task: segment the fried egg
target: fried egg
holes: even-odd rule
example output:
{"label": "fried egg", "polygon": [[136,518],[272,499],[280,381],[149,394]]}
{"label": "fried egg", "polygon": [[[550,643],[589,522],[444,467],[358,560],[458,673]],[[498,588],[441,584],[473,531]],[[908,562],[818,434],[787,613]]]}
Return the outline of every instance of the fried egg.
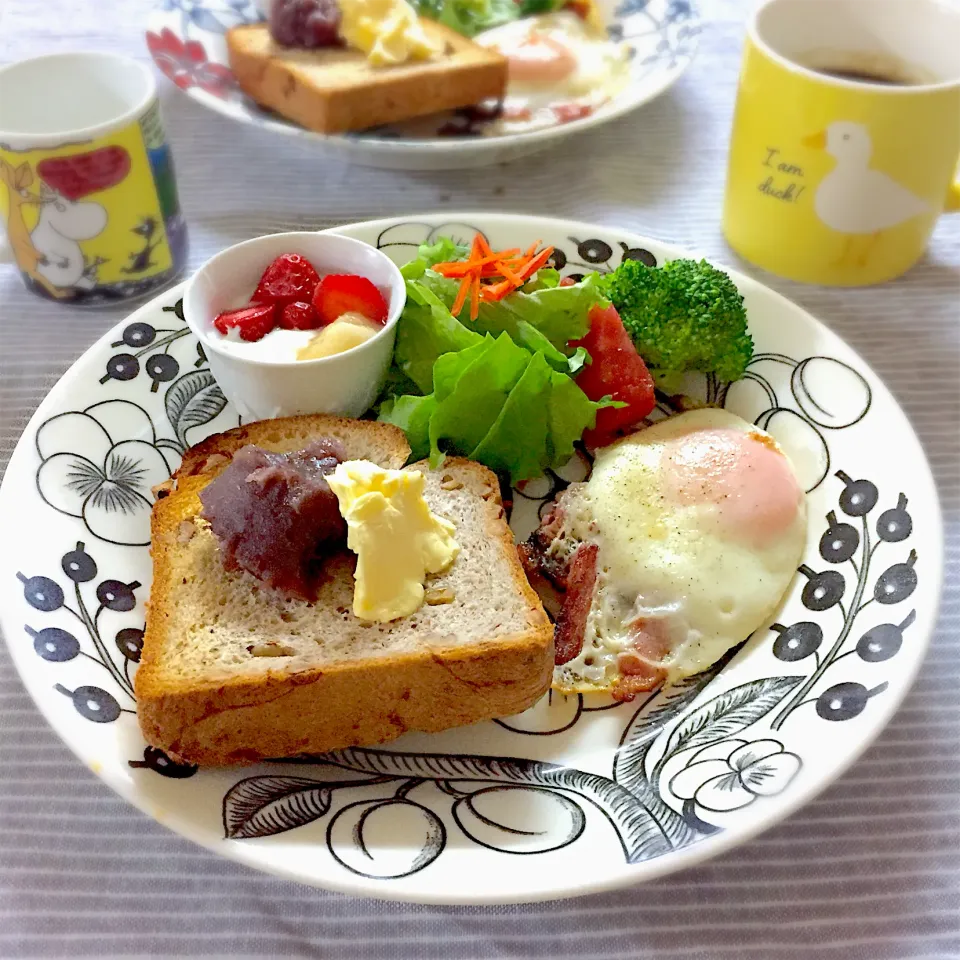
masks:
{"label": "fried egg", "polygon": [[474,42],[498,51],[508,59],[508,85],[503,107],[504,122],[524,125],[569,120],[586,114],[622,91],[628,82],[630,49],[628,44],[611,42],[596,24],[590,24],[573,12],[561,11],[519,19],[478,35]]}
{"label": "fried egg", "polygon": [[663,678],[673,681],[700,672],[765,623],[776,610],[794,575],[806,542],[806,502],[792,464],[771,435],[727,411],[702,408],[670,418],[599,451],[590,478],[564,499],[564,535],[598,544],[596,581],[580,654],[556,670],[555,685],[562,690],[584,692],[624,688],[622,677],[638,681],[627,693],[652,687]]}

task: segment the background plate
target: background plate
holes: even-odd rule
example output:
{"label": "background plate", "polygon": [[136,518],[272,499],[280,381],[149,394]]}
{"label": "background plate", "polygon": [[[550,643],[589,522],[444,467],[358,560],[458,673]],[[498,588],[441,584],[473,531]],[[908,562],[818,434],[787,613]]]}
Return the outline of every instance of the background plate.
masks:
{"label": "background plate", "polygon": [[263,109],[239,90],[229,66],[224,33],[231,27],[262,18],[254,0],[161,0],[148,19],[146,44],[158,68],[196,102],[219,113],[265,129],[318,142],[360,164],[397,169],[443,169],[482,166],[531,154],[556,144],[560,139],[615,119],[654,99],[672,85],[693,60],[700,28],[699,14],[691,0],[619,0],[607,3],[601,1],[613,37],[627,41],[633,49],[628,89],[586,117],[575,117],[570,112],[558,111],[552,126],[519,132],[497,133],[493,123],[476,115],[476,111],[464,111],[348,135],[322,135],[305,129]]}
{"label": "background plate", "polygon": [[[165,478],[185,446],[238,422],[210,377],[203,357],[178,315],[176,289],[142,308],[91,348],[44,400],[20,441],[0,490],[0,524],[6,547],[0,560],[0,601],[5,635],[25,685],[53,727],[79,758],[123,796],[172,829],[218,852],[283,876],[356,894],[432,902],[469,903],[544,899],[612,888],[666,873],[730,848],[782,818],[840,774],[876,736],[902,698],[920,664],[935,617],[943,560],[937,497],[921,449],[898,406],[859,357],[809,315],[763,286],[734,274],[746,301],[758,352],[746,379],[725,392],[710,382],[698,385],[704,394],[766,428],[789,450],[809,491],[810,525],[807,556],[773,628],[759,631],[721,668],[627,705],[576,697],[548,697],[521,717],[431,736],[411,734],[381,750],[347,750],[316,762],[213,771],[176,767],[141,743],[130,690],[150,580],[147,534],[152,485]],[[339,231],[379,245],[401,263],[428,237],[444,232],[466,240],[479,228],[496,245],[554,244],[565,274],[611,269],[625,256],[660,262],[683,252],[647,238],[577,223],[504,215],[478,215],[360,223]],[[545,483],[518,494],[512,523],[521,535],[534,523]],[[856,542],[849,560],[840,542]]]}

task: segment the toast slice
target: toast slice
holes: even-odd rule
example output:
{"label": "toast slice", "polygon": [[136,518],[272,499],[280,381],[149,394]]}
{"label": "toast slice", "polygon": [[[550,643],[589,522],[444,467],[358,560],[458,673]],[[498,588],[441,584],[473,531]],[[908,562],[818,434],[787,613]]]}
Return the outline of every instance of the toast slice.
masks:
{"label": "toast slice", "polygon": [[135,678],[139,721],[147,742],[177,759],[207,765],[237,764],[386,742],[410,730],[433,731],[521,712],[548,690],[553,668],[553,629],[520,566],[509,527],[504,520],[497,480],[488,469],[471,461],[451,458],[440,471],[430,471],[426,462],[410,466],[426,473],[426,498],[432,510],[454,522],[461,553],[448,571],[427,581],[448,603],[422,606],[414,615],[384,624],[367,624],[352,616],[354,556],[345,551],[328,558],[316,603],[283,597],[246,573],[225,573],[215,537],[201,518],[199,493],[244,442],[292,452],[319,436],[338,436],[352,458],[368,457],[385,466],[398,468],[409,453],[403,433],[390,425],[318,416],[259,422],[210,438],[187,453],[176,479],[176,489],[155,504],[152,520],[154,574],[142,660]]}
{"label": "toast slice", "polygon": [[265,23],[238,26],[229,30],[226,37],[230,66],[242,90],[259,104],[309,129],[327,134],[355,131],[438,112],[474,105],[488,98],[503,98],[507,81],[507,60],[497,52],[488,50],[435,21],[420,18],[425,34],[439,42],[444,52],[433,60],[419,60],[388,67],[371,66],[363,52],[346,48],[303,49],[278,46]]}

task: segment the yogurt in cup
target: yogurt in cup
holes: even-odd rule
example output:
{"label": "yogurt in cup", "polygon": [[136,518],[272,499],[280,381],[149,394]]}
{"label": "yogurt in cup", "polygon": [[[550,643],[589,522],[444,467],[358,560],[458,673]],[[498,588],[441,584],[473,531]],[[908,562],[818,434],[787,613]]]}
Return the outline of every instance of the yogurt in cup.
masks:
{"label": "yogurt in cup", "polygon": [[[184,318],[203,346],[212,372],[225,395],[245,420],[324,412],[356,418],[368,410],[380,394],[393,353],[397,322],[406,299],[404,280],[395,264],[382,252],[363,242],[334,234],[309,232],[292,232],[264,236],[232,246],[208,260],[187,283],[183,298]],[[297,350],[311,340],[318,332],[277,329],[255,342],[247,342],[222,335],[214,326],[214,319],[221,313],[247,304],[264,270],[276,257],[286,253],[297,253],[309,260],[320,274],[354,274],[368,278],[387,299],[388,315],[382,329],[359,346],[322,358],[296,360]]]}

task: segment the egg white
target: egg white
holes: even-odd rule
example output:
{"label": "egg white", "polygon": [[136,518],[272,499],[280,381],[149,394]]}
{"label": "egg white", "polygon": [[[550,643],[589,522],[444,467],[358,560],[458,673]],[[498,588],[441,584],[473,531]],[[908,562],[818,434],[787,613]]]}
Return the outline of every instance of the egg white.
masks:
{"label": "egg white", "polygon": [[556,670],[554,685],[565,691],[589,692],[608,689],[618,677],[617,655],[633,646],[628,625],[639,618],[669,618],[673,653],[662,663],[671,681],[700,672],[769,620],[789,587],[804,550],[806,538],[806,503],[801,493],[795,517],[787,530],[761,546],[723,535],[713,503],[677,504],[665,497],[661,463],[666,443],[691,430],[731,429],[765,438],[765,444],[785,456],[775,441],[759,428],[722,409],[702,409],[672,417],[598,452],[590,479],[568,500],[565,533],[599,543],[598,576],[581,655]]}

